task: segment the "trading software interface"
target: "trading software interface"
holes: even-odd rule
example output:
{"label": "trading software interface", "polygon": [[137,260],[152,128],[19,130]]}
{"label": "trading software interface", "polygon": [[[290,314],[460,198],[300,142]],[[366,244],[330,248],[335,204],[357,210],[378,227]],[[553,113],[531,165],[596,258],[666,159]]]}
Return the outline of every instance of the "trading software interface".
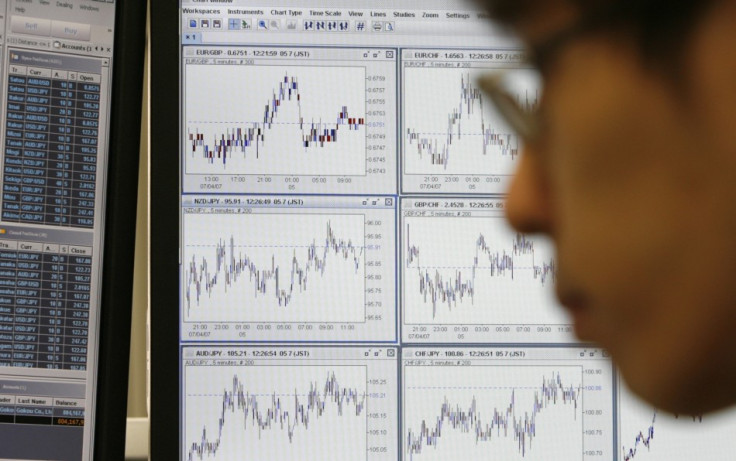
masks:
{"label": "trading software interface", "polygon": [[180,190],[180,459],[190,461],[235,459],[247,452],[254,459],[297,460],[338,459],[350,461],[480,459],[529,460],[669,460],[689,449],[697,459],[721,459],[736,448],[736,419],[725,417],[674,417],[636,401],[620,382],[606,351],[575,341],[570,320],[554,302],[555,252],[547,239],[515,233],[504,220],[504,195],[523,147],[477,86],[479,75],[502,72],[520,103],[534,108],[540,97],[539,77],[525,62],[523,49],[473,4],[448,1],[339,2],[233,1],[184,1],[181,5],[179,152]]}
{"label": "trading software interface", "polygon": [[94,407],[100,272],[102,257],[103,202],[111,70],[113,47],[114,1],[0,0],[0,137],[2,144],[0,159],[0,337],[0,431],[5,442],[0,445],[1,459],[91,459]]}

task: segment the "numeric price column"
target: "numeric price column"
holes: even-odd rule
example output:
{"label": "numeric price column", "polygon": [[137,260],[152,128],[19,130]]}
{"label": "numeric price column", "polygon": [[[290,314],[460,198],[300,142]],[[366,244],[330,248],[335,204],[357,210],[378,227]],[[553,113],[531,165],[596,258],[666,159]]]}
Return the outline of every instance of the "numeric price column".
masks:
{"label": "numeric price column", "polygon": [[63,324],[64,345],[63,352],[63,368],[71,370],[85,370],[87,361],[87,351],[90,315],[92,256],[92,247],[70,246],[67,268],[67,275],[66,306]]}
{"label": "numeric price column", "polygon": [[95,74],[80,73],[74,103],[76,116],[73,122],[73,169],[71,195],[72,199],[71,212],[72,226],[92,228],[94,224],[94,213],[99,129],[100,103],[100,76]]}

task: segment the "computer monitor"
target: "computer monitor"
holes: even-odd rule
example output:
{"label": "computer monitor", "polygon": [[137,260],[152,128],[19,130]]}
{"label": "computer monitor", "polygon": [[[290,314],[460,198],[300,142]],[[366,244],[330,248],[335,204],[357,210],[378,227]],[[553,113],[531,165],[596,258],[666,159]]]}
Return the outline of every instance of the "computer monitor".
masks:
{"label": "computer monitor", "polygon": [[177,4],[152,4],[153,52],[152,109],[152,454],[155,459],[205,460],[226,459],[318,460],[325,459],[421,461],[455,459],[638,460],[673,459],[673,453],[691,453],[697,459],[723,459],[736,448],[732,438],[713,436],[736,429],[735,417],[674,418],[634,400],[621,384],[607,351],[575,340],[570,319],[558,308],[552,292],[557,266],[550,241],[513,232],[503,220],[504,194],[519,158],[521,143],[478,88],[479,75],[499,73],[521,103],[533,108],[539,100],[539,78],[526,61],[523,47],[473,2],[442,0],[346,1],[234,0],[182,0]]}
{"label": "computer monitor", "polygon": [[116,0],[0,0],[0,138],[2,142],[0,185],[2,192],[0,203],[0,459],[44,459],[67,460],[122,459],[124,446],[132,281],[132,263],[138,167],[145,14],[144,2]]}

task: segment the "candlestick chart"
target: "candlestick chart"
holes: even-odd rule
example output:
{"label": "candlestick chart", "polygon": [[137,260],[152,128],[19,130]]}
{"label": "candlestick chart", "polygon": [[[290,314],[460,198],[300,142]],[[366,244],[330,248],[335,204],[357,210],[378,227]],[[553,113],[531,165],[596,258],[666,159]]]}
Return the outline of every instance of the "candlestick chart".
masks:
{"label": "candlestick chart", "polygon": [[514,460],[579,459],[583,450],[582,383],[582,368],[575,366],[489,366],[453,367],[449,374],[446,367],[405,366],[404,441],[404,459],[415,461],[424,460],[465,459],[469,460],[494,459]]}
{"label": "candlestick chart", "polygon": [[184,217],[185,236],[182,275],[183,315],[186,321],[289,322],[362,322],[365,318],[365,224],[363,214],[291,214],[265,213],[246,215],[189,214]]}
{"label": "candlestick chart", "polygon": [[[410,175],[440,174],[445,175],[511,175],[521,147],[518,138],[495,111],[491,102],[482,93],[474,81],[486,70],[449,67],[435,67],[431,68],[407,67],[404,71],[404,92],[403,103],[404,119],[403,142],[404,173]],[[517,86],[515,92],[519,105],[533,111],[538,103],[537,88],[524,77],[525,70],[515,70]]]}
{"label": "candlestick chart", "polygon": [[501,218],[443,216],[439,217],[409,217],[404,219],[402,240],[403,256],[403,285],[404,311],[407,324],[518,324],[566,324],[567,320],[555,308],[552,288],[555,278],[556,266],[551,247],[547,241],[512,232]]}
{"label": "candlestick chart", "polygon": [[348,365],[260,366],[248,367],[188,367],[186,371],[186,406],[184,410],[185,433],[184,452],[188,461],[208,459],[234,459],[246,453],[250,459],[327,459],[338,454],[341,460],[366,460],[366,417],[368,402],[365,367]]}
{"label": "candlestick chart", "polygon": [[[188,92],[185,101],[186,127],[183,139],[185,171],[189,174],[272,175],[364,175],[366,167],[366,147],[365,68],[344,66],[281,66],[199,65],[186,65],[187,86],[203,90]],[[216,77],[217,85],[210,84]]]}

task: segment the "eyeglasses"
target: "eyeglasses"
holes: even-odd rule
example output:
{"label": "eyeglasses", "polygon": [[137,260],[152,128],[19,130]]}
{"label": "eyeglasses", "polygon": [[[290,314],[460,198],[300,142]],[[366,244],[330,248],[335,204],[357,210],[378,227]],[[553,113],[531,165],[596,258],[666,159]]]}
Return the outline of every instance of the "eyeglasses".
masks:
{"label": "eyeglasses", "polygon": [[[612,2],[609,6],[600,8],[582,17],[571,25],[558,30],[531,48],[530,57],[527,61],[530,67],[537,69],[541,75],[549,66],[550,61],[567,45],[573,40],[587,34],[601,29],[606,26],[611,26],[631,13],[620,6],[620,2]],[[538,104],[531,108],[527,105],[523,105],[514,95],[507,90],[506,81],[511,71],[500,71],[494,73],[486,74],[479,78],[478,84],[490,99],[501,116],[523,141],[528,143],[533,142],[539,138],[540,130],[542,124],[539,115]],[[543,83],[540,77],[540,88]]]}

